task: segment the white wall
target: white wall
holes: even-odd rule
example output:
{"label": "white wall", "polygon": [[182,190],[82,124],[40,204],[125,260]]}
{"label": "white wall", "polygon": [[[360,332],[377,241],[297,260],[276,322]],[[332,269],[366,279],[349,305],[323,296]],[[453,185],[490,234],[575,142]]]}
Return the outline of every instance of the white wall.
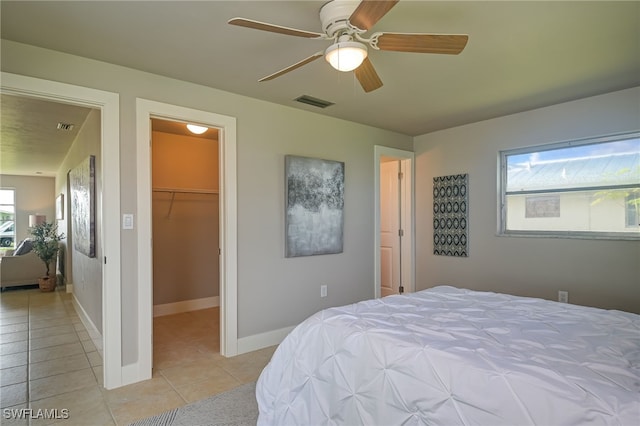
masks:
{"label": "white wall", "polygon": [[16,190],[15,196],[16,210],[16,247],[19,242],[26,238],[31,236],[29,229],[29,215],[34,214],[45,214],[48,222],[55,222],[55,203],[54,178],[50,177],[25,176],[9,175],[0,175],[0,186],[8,189],[12,188]]}
{"label": "white wall", "polygon": [[[102,245],[100,240],[102,223],[102,188],[103,176],[101,156],[101,119],[99,110],[92,110],[88,115],[58,171],[56,178],[56,194],[63,193],[65,201],[65,212],[63,220],[58,221],[59,230],[65,232],[67,238],[64,240],[66,264],[65,268],[66,276],[66,283],[73,285],[73,293],[80,304],[98,330],[102,333]],[[70,225],[71,213],[67,183],[67,173],[90,155],[95,155],[96,178],[95,183],[96,206],[95,257],[91,258],[73,248],[72,230]]]}
{"label": "white wall", "polygon": [[[640,129],[640,88],[634,88],[427,134],[415,138],[416,168],[417,287],[423,289],[442,284],[557,300],[557,290],[568,290],[571,303],[624,310],[640,313],[640,241],[626,241],[548,238],[497,237],[498,151],[508,149],[636,130]],[[432,236],[432,177],[459,173],[469,173],[469,231],[470,257],[458,258],[433,255]]]}
{"label": "white wall", "polygon": [[[321,308],[349,303],[373,297],[374,253],[373,217],[374,205],[373,147],[378,144],[411,151],[411,137],[233,94],[210,88],[104,63],[9,41],[2,40],[0,65],[3,71],[115,92],[120,95],[121,212],[136,212],[136,146],[135,105],[136,97],[237,117],[238,250],[238,337],[243,338],[295,325]],[[345,162],[345,244],[343,254],[284,259],[284,158],[286,154],[317,157]],[[122,324],[137,324],[137,235],[135,230],[121,232]],[[122,351],[124,364],[137,362],[137,332],[135,327],[123,327]],[[319,298],[321,284],[328,284],[328,298]]]}

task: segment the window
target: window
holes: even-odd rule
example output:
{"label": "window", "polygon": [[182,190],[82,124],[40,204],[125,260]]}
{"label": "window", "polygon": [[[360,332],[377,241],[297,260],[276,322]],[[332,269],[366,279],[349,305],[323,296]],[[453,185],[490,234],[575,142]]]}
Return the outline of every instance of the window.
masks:
{"label": "window", "polygon": [[504,235],[531,235],[575,237],[640,238],[639,214],[640,208],[640,132],[505,151],[500,152],[500,233]]}
{"label": "window", "polygon": [[0,189],[0,247],[5,248],[15,247],[15,190],[11,189]]}

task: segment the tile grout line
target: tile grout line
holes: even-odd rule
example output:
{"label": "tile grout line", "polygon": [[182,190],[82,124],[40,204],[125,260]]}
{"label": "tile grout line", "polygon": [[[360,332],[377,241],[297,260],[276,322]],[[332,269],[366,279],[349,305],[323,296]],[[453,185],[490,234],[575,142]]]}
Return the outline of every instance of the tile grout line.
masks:
{"label": "tile grout line", "polygon": [[[82,343],[79,335],[74,323],[72,323],[86,359],[93,375],[96,380],[98,389],[103,402],[112,420],[114,425],[118,425],[118,423],[113,412],[110,404],[109,404],[105,394],[106,390],[96,375],[94,368],[91,364],[91,361],[88,356],[86,348]],[[63,303],[65,310],[69,317],[69,309],[71,309],[73,315],[78,315],[76,311],[72,301],[70,300],[68,304],[67,303]],[[82,321],[80,321],[83,331],[86,332],[93,344],[96,346],[91,335]],[[103,360],[103,357],[96,347],[96,350],[99,354]],[[102,368],[104,368],[104,364],[102,364]]]}
{"label": "tile grout line", "polygon": [[[31,375],[31,369],[34,359],[31,353],[33,348],[40,345],[37,340],[31,341],[32,334],[38,330],[47,328],[46,324],[49,318],[47,309],[51,308],[58,312],[53,316],[58,318],[58,314],[63,314],[66,319],[74,328],[68,332],[75,336],[75,341],[80,345],[81,349],[77,352],[78,362],[88,362],[88,368],[92,369],[90,377],[95,381],[98,381],[97,386],[99,393],[100,403],[104,410],[104,420],[109,419],[109,423],[114,425],[121,426],[128,424],[127,419],[130,414],[120,418],[116,418],[116,414],[121,412],[117,401],[110,401],[107,397],[108,391],[100,384],[98,379],[100,366],[93,367],[89,354],[98,363],[103,356],[95,343],[94,336],[86,330],[84,323],[80,322],[81,326],[77,326],[75,322],[77,313],[74,306],[70,302],[67,294],[57,291],[51,297],[43,296],[35,292],[27,294],[27,330],[28,342],[26,346],[27,350],[27,377],[26,390],[27,408],[41,400],[35,401],[32,400],[33,392],[38,390],[38,386],[31,386],[31,380],[37,376]],[[200,335],[204,334],[209,338],[212,332],[219,329],[219,325],[211,330],[207,327],[203,330],[199,326],[194,333],[189,334],[189,337],[185,343],[205,358],[209,358],[208,355],[214,353],[219,354],[219,350],[217,350],[205,339]],[[156,368],[157,376],[166,382],[169,386],[168,392],[173,392],[178,398],[181,401],[179,407],[190,404],[187,398],[188,393],[186,388],[182,388],[177,384],[180,382],[174,382],[169,379],[170,374],[162,369]],[[245,383],[241,378],[236,376],[234,368],[227,369],[220,364],[216,363],[216,366],[239,386]],[[187,317],[189,324],[205,321],[209,322],[209,318],[203,318],[199,315],[193,315],[188,312]],[[52,395],[56,397],[63,396],[59,401],[63,404],[68,398],[65,399],[64,395],[73,391],[66,391]],[[48,370],[44,366],[34,369],[34,373],[38,373],[39,371],[51,373],[58,370]],[[39,425],[40,421],[35,419],[31,419],[24,423],[32,426]],[[35,333],[41,337],[47,337],[49,333]],[[184,364],[184,360],[180,361],[174,367],[180,366]],[[182,328],[182,324],[173,324],[174,327]],[[41,362],[46,362],[48,358],[44,355]],[[78,363],[74,361],[73,366],[79,367]],[[33,318],[35,314],[39,317],[37,319]],[[86,339],[85,345],[81,339]],[[59,371],[66,370],[64,366]],[[58,366],[53,362],[52,367]],[[53,327],[56,324],[48,324]],[[52,348],[48,346],[42,349]],[[162,412],[166,411],[160,407]],[[52,298],[55,302],[50,302]],[[93,341],[93,345],[88,344]],[[97,354],[92,354],[94,350]],[[34,329],[37,325],[38,329]]]}
{"label": "tile grout line", "polygon": [[162,370],[158,369],[158,371],[157,371],[169,385],[173,391],[175,391],[178,395],[184,402],[186,404],[190,403],[186,400],[186,398],[185,397],[169,379],[163,374]]}
{"label": "tile grout line", "polygon": [[[72,320],[72,316],[76,314],[75,309],[71,305],[72,312],[70,313],[68,304],[63,299],[58,292],[54,290],[54,296],[58,303],[62,305],[65,313],[65,317],[73,328],[73,333],[82,348],[82,353],[87,361],[88,367],[91,371],[92,376],[99,391],[103,402],[115,426],[117,423],[110,406],[108,405],[103,393],[103,387],[99,382],[95,372],[88,357],[87,350],[83,344],[78,331],[75,327],[75,324]],[[31,322],[31,293],[28,296],[28,340],[27,346],[28,350],[27,355],[27,400],[28,408],[30,408],[33,401],[31,397],[30,370],[31,362],[31,356],[30,352],[31,344],[30,340]],[[50,397],[64,395],[75,391],[69,391],[55,394]],[[30,426],[34,420],[30,418],[27,422]],[[44,349],[49,349],[57,345],[41,348]],[[82,323],[83,331],[88,332]],[[46,377],[52,377],[57,374],[54,374]],[[46,396],[44,399],[50,398]],[[75,371],[81,371],[82,369]]]}
{"label": "tile grout line", "polygon": [[[27,408],[31,408],[31,382],[30,378],[31,362],[31,322],[31,294],[27,294],[27,348],[26,385],[26,399],[27,397],[26,406]],[[32,418],[28,418],[27,424],[31,426],[32,422]]]}

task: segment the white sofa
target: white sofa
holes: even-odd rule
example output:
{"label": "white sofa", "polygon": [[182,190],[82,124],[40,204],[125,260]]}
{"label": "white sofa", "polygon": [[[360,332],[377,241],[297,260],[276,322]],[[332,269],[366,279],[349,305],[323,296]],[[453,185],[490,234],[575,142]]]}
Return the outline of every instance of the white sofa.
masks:
{"label": "white sofa", "polygon": [[7,255],[0,257],[0,287],[3,289],[10,287],[34,284],[38,284],[38,279],[46,274],[46,266],[32,250],[24,255],[15,256]]}

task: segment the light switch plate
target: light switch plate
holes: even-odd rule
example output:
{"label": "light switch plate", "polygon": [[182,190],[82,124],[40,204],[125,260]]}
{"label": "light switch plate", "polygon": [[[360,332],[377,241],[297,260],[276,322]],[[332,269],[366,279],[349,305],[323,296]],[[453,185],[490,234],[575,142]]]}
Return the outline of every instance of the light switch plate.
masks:
{"label": "light switch plate", "polygon": [[122,230],[123,229],[134,229],[134,215],[132,214],[123,214]]}

